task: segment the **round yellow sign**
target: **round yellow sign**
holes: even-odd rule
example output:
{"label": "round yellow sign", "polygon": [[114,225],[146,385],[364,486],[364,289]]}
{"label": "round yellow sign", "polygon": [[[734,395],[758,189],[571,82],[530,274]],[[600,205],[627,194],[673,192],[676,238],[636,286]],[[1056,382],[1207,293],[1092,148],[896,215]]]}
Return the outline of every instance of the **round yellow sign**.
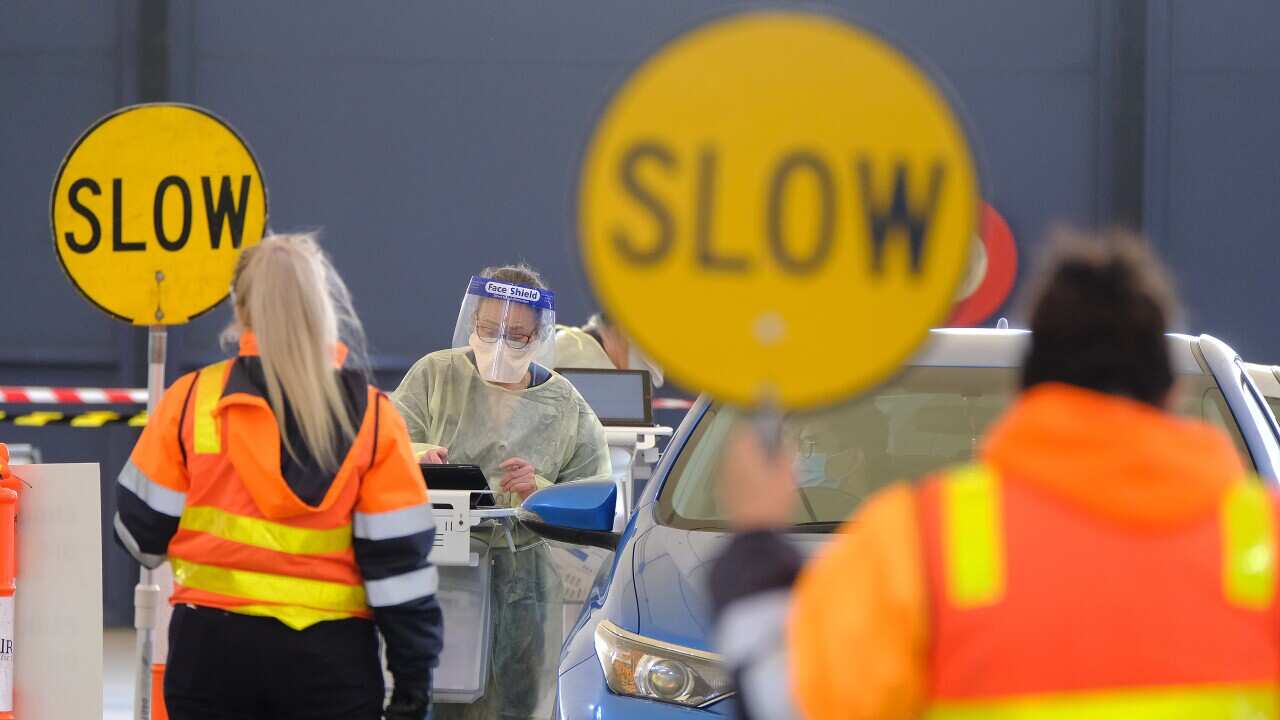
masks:
{"label": "round yellow sign", "polygon": [[946,318],[966,266],[979,206],[978,180],[964,127],[943,92],[897,48],[864,30],[825,14],[758,10],[714,21],[671,42],[632,73],[599,117],[579,177],[577,220],[583,265],[603,309],[678,383],[740,406],[768,403],[788,410],[835,403],[890,377],[924,340],[930,327]]}
{"label": "round yellow sign", "polygon": [[92,303],[113,316],[139,325],[182,324],[214,307],[228,295],[233,269],[241,250],[259,242],[266,226],[267,198],[261,172],[247,145],[226,123],[201,108],[173,104],[152,104],[124,108],[101,119],[76,142],[63,162],[52,189],[51,220],[56,255],[73,283]]}

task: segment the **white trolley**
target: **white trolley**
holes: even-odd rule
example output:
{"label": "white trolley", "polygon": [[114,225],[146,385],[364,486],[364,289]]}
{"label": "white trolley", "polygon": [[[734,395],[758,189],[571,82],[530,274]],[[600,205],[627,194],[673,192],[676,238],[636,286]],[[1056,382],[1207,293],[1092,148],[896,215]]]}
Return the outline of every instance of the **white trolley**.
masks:
{"label": "white trolley", "polygon": [[[512,529],[516,508],[472,508],[472,497],[477,491],[430,490],[436,523],[436,536],[430,560],[438,567],[440,583],[437,595],[444,615],[444,645],[439,664],[433,676],[433,702],[470,705],[484,695],[490,659],[491,635],[491,616],[490,587],[492,571],[491,546],[485,536],[504,539],[514,551]],[[499,527],[499,532],[473,534],[473,529]]]}

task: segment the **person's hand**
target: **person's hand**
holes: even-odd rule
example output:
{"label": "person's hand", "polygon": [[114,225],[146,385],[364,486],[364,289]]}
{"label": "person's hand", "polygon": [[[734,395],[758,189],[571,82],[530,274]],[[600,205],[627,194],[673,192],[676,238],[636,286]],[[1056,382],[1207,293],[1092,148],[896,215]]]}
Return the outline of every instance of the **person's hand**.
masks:
{"label": "person's hand", "polygon": [[528,461],[517,457],[503,462],[499,466],[504,472],[501,484],[502,489],[507,492],[517,494],[522,501],[536,490],[535,469]]}
{"label": "person's hand", "polygon": [[420,464],[446,464],[448,461],[448,449],[442,447],[429,450],[422,454],[419,459]]}
{"label": "person's hand", "polygon": [[730,434],[725,444],[717,473],[717,487],[720,506],[732,528],[739,531],[771,529],[787,525],[797,494],[797,485],[794,471],[795,453],[792,447],[785,445],[770,454],[765,449],[755,428],[747,423],[740,423]]}
{"label": "person's hand", "polygon": [[420,697],[402,693],[398,689],[393,692],[392,698],[385,710],[383,716],[384,720],[426,720],[430,715],[430,703],[426,697]]}

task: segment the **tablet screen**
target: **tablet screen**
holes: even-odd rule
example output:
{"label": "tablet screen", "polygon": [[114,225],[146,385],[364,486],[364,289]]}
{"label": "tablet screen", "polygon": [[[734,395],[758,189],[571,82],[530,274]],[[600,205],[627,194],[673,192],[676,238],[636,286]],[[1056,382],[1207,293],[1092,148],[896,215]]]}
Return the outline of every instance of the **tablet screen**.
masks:
{"label": "tablet screen", "polygon": [[557,371],[574,385],[605,426],[652,426],[652,392],[649,372],[640,370],[609,370],[562,368]]}
{"label": "tablet screen", "polygon": [[451,464],[421,464],[420,468],[425,482],[429,490],[486,491],[490,490],[488,483],[481,469],[475,465]]}

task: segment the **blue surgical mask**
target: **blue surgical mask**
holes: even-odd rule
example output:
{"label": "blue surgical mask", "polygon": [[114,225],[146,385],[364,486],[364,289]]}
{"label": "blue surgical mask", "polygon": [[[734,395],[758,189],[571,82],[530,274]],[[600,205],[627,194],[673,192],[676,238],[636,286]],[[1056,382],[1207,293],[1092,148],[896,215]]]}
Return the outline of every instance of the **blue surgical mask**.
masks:
{"label": "blue surgical mask", "polygon": [[810,449],[799,456],[796,461],[795,469],[797,485],[801,487],[813,487],[825,484],[826,476],[827,455]]}

